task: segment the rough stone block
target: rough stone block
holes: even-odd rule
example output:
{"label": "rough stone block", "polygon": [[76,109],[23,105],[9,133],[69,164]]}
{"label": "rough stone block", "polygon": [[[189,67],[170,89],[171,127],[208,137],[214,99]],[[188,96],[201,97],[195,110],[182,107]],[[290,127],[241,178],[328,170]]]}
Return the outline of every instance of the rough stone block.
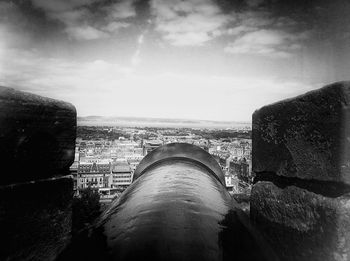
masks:
{"label": "rough stone block", "polygon": [[259,182],[253,186],[251,197],[251,203],[250,213],[252,221],[257,225],[271,245],[278,254],[282,260],[313,260],[332,261],[330,260],[343,261],[350,260],[350,194],[345,195],[333,198],[327,197],[293,186],[279,187],[270,182]]}
{"label": "rough stone block", "polygon": [[0,260],[54,260],[66,245],[70,239],[72,207],[73,182],[71,177],[68,176],[36,182],[30,182],[19,185],[13,185],[0,187],[0,240],[1,244],[0,253]]}
{"label": "rough stone block", "polygon": [[76,111],[74,106],[68,103],[47,98],[36,95],[18,91],[0,86],[0,164],[2,168],[2,172],[0,184],[12,184],[25,181],[41,179],[56,175],[64,175],[68,170],[74,159],[74,155],[76,132]]}
{"label": "rough stone block", "polygon": [[253,128],[252,132],[253,142],[253,171],[257,173],[270,172],[283,176],[326,181],[342,182],[350,185],[350,82],[339,82],[294,98],[263,107],[253,114]]}

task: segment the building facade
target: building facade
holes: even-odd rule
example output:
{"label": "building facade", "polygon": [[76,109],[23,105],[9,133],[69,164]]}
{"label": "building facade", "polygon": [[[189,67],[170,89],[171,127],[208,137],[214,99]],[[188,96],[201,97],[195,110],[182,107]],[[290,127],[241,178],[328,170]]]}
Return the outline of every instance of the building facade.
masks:
{"label": "building facade", "polygon": [[133,172],[130,166],[126,160],[124,161],[117,161],[113,163],[112,172],[112,179],[111,188],[115,188],[120,190],[124,190],[125,189],[132,183],[133,179]]}
{"label": "building facade", "polygon": [[79,165],[78,169],[77,180],[77,189],[79,190],[84,189],[90,187],[94,189],[105,188],[109,187],[110,185],[111,173],[111,166],[109,162],[81,162]]}

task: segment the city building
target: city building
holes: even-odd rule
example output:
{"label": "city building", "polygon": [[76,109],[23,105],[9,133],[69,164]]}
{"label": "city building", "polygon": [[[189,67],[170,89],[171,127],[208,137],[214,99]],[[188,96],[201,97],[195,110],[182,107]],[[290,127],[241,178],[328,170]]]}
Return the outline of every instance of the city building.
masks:
{"label": "city building", "polygon": [[[116,131],[129,135],[130,138],[119,137],[118,139],[103,139],[99,136],[94,139],[77,139],[76,144],[77,149],[74,162],[70,169],[76,183],[75,188],[80,189],[91,187],[97,190],[103,200],[110,201],[113,197],[117,196],[129,186],[133,180],[133,174],[142,159],[151,151],[164,144],[175,142],[192,144],[200,147],[209,152],[218,162],[227,177],[225,178],[227,189],[234,191],[238,191],[237,185],[240,189],[243,183],[246,184],[250,183],[252,179],[251,168],[251,139],[237,138],[208,138],[194,133],[194,131],[189,129],[178,129],[174,128],[154,129],[147,128],[146,130],[131,128],[103,128],[105,132]],[[103,163],[107,167],[102,171]]]}
{"label": "city building", "polygon": [[250,161],[248,161],[244,158],[239,159],[235,158],[229,162],[229,171],[239,179],[245,182],[249,183],[252,181],[251,170],[251,166]]}
{"label": "city building", "polygon": [[112,182],[111,187],[114,188],[121,190],[124,190],[132,183],[133,179],[133,172],[130,166],[126,160],[118,160],[114,162],[113,161],[112,174]]}
{"label": "city building", "polygon": [[127,161],[129,165],[133,172],[134,170],[135,172],[136,167],[138,166],[140,162],[143,158],[143,156],[141,155],[134,154],[133,156],[127,157],[126,158]]}
{"label": "city building", "polygon": [[106,161],[102,162],[80,162],[79,164],[77,178],[77,189],[80,190],[89,187],[96,189],[102,188],[106,188],[110,187],[111,171],[111,167],[110,162]]}
{"label": "city building", "polygon": [[225,175],[225,183],[227,190],[235,193],[238,193],[240,190],[239,182],[237,178],[232,175]]}

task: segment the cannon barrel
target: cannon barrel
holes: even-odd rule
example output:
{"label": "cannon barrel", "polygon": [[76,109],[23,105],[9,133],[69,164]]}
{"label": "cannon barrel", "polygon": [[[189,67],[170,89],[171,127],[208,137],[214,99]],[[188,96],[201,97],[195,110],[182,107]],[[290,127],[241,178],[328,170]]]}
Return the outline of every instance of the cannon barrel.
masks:
{"label": "cannon barrel", "polygon": [[198,165],[200,165],[207,169],[211,173],[219,180],[222,185],[225,185],[225,180],[224,175],[221,168],[213,157],[208,153],[199,147],[190,144],[182,143],[173,143],[163,146],[159,147],[148,154],[145,157],[140,163],[135,171],[134,176],[134,180],[143,174],[147,172],[147,169],[155,164],[159,163],[163,161],[170,161],[170,159],[178,159],[187,161],[191,161]]}
{"label": "cannon barrel", "polygon": [[[188,144],[178,144],[174,143],[162,146],[148,154],[140,163],[135,172],[135,180],[121,196],[113,202],[109,209],[105,211],[91,231],[78,240],[80,245],[74,247],[80,254],[74,256],[75,259],[122,260],[257,260],[264,260],[264,253],[260,250],[262,245],[252,231],[244,214],[238,207],[236,202],[230,196],[224,185],[224,176],[218,163],[205,151],[198,147]],[[82,249],[89,249],[88,256],[82,257]],[[273,259],[269,254],[269,261]]]}

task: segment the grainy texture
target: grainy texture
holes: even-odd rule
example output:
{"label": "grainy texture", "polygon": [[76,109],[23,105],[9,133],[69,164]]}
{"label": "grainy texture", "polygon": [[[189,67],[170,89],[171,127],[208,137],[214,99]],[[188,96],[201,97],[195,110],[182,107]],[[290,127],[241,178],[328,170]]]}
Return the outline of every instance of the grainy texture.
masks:
{"label": "grainy texture", "polygon": [[0,87],[0,160],[1,168],[0,191],[0,260],[54,260],[70,240],[72,212],[73,184],[72,177],[67,175],[74,158],[76,131],[76,108],[71,104],[3,87]]}
{"label": "grainy texture", "polygon": [[259,182],[253,186],[251,201],[251,210],[250,212],[252,220],[261,230],[272,246],[279,254],[281,260],[300,260],[345,261],[350,259],[350,196],[349,194],[336,198],[330,198],[322,196],[294,186],[290,186],[283,189],[276,186],[270,182]]}
{"label": "grainy texture", "polygon": [[74,159],[74,155],[76,132],[76,111],[74,106],[68,103],[47,98],[36,95],[18,91],[0,86],[0,164],[3,170],[1,175],[0,184],[11,184],[33,180],[44,179],[53,176],[66,174]]}
{"label": "grainy texture", "polygon": [[350,185],[350,82],[339,82],[297,97],[266,106],[256,111],[253,115],[253,128],[252,132],[253,142],[253,171],[257,173],[272,172],[280,176],[295,177],[302,179],[309,179],[340,182]]}
{"label": "grainy texture", "polygon": [[253,170],[256,174],[255,183],[251,192],[250,215],[253,223],[260,229],[282,260],[310,260],[341,261],[350,260],[350,122],[350,82],[339,82],[294,98],[263,107],[253,114],[252,148],[253,158]]}
{"label": "grainy texture", "polygon": [[0,253],[0,260],[54,260],[66,245],[70,238],[71,225],[73,186],[72,178],[70,176],[36,182],[32,182],[24,184],[0,187],[0,240],[1,244]]}

